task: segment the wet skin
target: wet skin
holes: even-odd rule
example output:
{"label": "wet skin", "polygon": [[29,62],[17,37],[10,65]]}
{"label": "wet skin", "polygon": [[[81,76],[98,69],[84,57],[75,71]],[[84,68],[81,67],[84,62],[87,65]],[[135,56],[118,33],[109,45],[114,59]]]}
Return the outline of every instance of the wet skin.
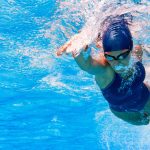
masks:
{"label": "wet skin", "polygon": [[[112,60],[110,61],[105,58],[104,55],[100,55],[100,56],[96,58],[92,58],[91,56],[86,60],[88,61],[83,61],[84,59],[82,54],[81,54],[77,57],[75,59],[80,68],[85,71],[91,74],[95,75],[95,79],[98,86],[102,89],[108,86],[112,81],[114,77],[115,73],[115,72],[119,74],[124,78],[127,79],[134,73],[132,67],[128,68],[131,57],[131,56],[132,51],[125,59],[121,60]],[[146,125],[149,123],[149,119],[147,119],[150,113],[150,97],[147,103],[141,112],[121,112],[115,111],[111,109],[112,113],[119,118],[131,124],[138,125]],[[119,55],[129,50],[125,49],[123,50],[115,51],[111,52],[107,52],[107,54],[117,57]],[[118,66],[122,66],[118,68]]]}
{"label": "wet skin", "polygon": [[[108,60],[104,57],[104,53],[99,53],[96,57],[90,56],[86,59],[84,58],[83,53],[80,53],[76,58],[73,52],[72,53],[73,56],[76,62],[81,69],[95,76],[95,80],[98,86],[102,89],[106,87],[111,83],[114,78],[115,72],[121,75],[122,78],[127,79],[134,73],[132,67],[129,67],[129,63],[132,56],[130,55],[134,54],[137,57],[138,61],[142,61],[142,54],[143,54],[141,45],[137,45],[133,51],[124,59],[120,60]],[[121,112],[115,111],[111,109],[112,113],[119,118],[131,124],[136,125],[147,125],[149,122],[148,116],[150,116],[150,96],[147,103],[141,112]],[[125,49],[123,50],[119,50],[111,52],[108,52],[106,53],[115,57],[129,50]],[[69,46],[67,42],[66,44],[57,51],[57,56],[61,56],[66,50],[70,45]],[[146,84],[146,85],[149,89],[150,92],[150,90],[149,85]],[[100,48],[102,48],[101,45]]]}

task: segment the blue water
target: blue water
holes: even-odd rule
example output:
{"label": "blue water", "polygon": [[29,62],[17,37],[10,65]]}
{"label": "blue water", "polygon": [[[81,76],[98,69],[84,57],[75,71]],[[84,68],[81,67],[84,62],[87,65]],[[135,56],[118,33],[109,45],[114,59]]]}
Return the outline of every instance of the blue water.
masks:
{"label": "blue water", "polygon": [[[117,118],[111,113],[105,100],[93,79],[93,76],[81,71],[71,56],[63,56],[62,59],[56,58],[55,54],[56,48],[65,42],[66,38],[59,29],[52,30],[51,26],[53,26],[57,23],[61,22],[63,27],[70,27],[63,19],[63,18],[58,10],[60,1],[48,0],[1,0],[0,3],[0,150],[85,150],[101,150],[112,149],[129,150],[133,149],[140,150],[146,150],[150,149],[150,140],[149,136],[150,132],[150,126],[143,126],[139,127],[128,124]],[[85,21],[81,19],[79,24],[70,21],[71,26],[74,27],[74,32],[81,28],[84,22]]]}

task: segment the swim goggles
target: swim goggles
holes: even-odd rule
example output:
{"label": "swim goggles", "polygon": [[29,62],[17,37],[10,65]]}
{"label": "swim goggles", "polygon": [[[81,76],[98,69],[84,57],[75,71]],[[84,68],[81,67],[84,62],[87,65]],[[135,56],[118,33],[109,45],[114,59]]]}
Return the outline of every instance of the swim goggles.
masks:
{"label": "swim goggles", "polygon": [[130,50],[129,50],[125,52],[120,54],[116,57],[111,55],[105,54],[104,55],[106,59],[110,61],[115,60],[122,60],[126,58],[127,58],[128,54],[129,56]]}

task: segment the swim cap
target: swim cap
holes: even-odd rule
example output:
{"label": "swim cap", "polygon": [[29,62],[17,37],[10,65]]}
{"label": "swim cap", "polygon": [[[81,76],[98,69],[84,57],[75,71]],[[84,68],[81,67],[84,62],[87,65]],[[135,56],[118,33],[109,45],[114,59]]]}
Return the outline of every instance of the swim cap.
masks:
{"label": "swim cap", "polygon": [[117,51],[121,50],[126,49],[132,50],[133,46],[133,43],[132,36],[128,27],[127,21],[126,23],[124,20],[117,19],[117,20],[112,21],[105,31],[102,37],[102,40],[104,52]]}

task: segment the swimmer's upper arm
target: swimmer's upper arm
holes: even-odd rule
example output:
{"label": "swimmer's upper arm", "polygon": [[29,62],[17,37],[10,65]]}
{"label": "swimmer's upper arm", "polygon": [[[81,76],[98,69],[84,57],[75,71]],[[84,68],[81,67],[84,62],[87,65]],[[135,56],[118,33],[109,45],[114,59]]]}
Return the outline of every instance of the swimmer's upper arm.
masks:
{"label": "swimmer's upper arm", "polygon": [[103,66],[103,64],[99,62],[91,56],[89,56],[86,60],[84,57],[82,53],[81,52],[79,56],[78,54],[78,56],[74,58],[80,68],[85,71],[89,73],[94,75],[98,74],[103,73],[105,66],[104,64]]}

